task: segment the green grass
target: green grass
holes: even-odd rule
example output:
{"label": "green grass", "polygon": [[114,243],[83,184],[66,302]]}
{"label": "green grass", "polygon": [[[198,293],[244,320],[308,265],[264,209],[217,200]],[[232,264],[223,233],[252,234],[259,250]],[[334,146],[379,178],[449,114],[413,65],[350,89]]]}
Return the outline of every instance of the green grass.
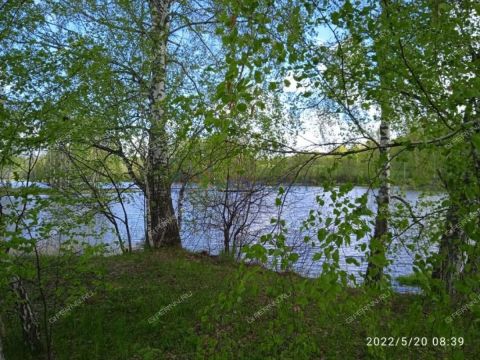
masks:
{"label": "green grass", "polygon": [[[372,297],[362,291],[350,289],[334,293],[319,280],[301,278],[291,273],[279,274],[254,266],[242,267],[226,258],[214,258],[178,250],[164,250],[157,252],[148,252],[94,259],[90,266],[105,269],[105,274],[99,286],[90,289],[95,294],[57,322],[54,328],[54,359],[84,360],[125,359],[323,359],[404,358],[426,359],[447,358],[453,354],[451,349],[427,348],[367,348],[366,336],[393,336],[392,330],[404,335],[434,336],[427,331],[427,321],[418,317],[424,315],[424,308],[412,308],[412,304],[418,304],[418,295],[392,295],[387,302],[378,304],[366,314],[346,326],[345,319],[360,307],[370,302]],[[12,315],[5,319],[7,324],[6,355],[7,360],[26,360],[34,358],[26,350],[22,342],[18,324]],[[293,287],[308,303],[303,303],[294,295],[265,313],[252,324],[247,319]],[[466,337],[465,358],[469,359],[479,348],[475,334],[459,334]],[[149,318],[190,291],[191,296],[170,309],[153,324],[148,323]],[[300,357],[294,355],[305,343],[314,344],[311,355]],[[237,293],[238,272],[248,272],[249,276],[242,291]],[[232,303],[229,296],[219,299],[220,294],[235,294]],[[84,284],[92,284],[85,279]]]}

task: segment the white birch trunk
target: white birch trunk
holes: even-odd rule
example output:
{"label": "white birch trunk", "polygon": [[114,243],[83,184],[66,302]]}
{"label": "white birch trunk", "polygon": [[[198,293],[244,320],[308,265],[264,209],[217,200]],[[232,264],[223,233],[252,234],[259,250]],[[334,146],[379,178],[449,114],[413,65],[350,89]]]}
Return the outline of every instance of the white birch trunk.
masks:
{"label": "white birch trunk", "polygon": [[38,321],[35,313],[32,308],[26,289],[25,289],[21,280],[18,276],[14,276],[10,285],[12,290],[16,296],[17,310],[20,319],[24,338],[29,346],[31,351],[34,352],[40,351],[42,348],[40,337],[40,331]]}
{"label": "white birch trunk", "polygon": [[[450,187],[455,186],[456,178],[450,182],[445,184],[450,198],[451,203],[446,216],[446,227],[447,231],[441,236],[439,247],[439,260],[434,268],[432,276],[442,282],[445,290],[452,297],[455,293],[454,281],[459,279],[462,275],[462,271],[467,268],[469,273],[478,273],[480,265],[480,251],[478,243],[476,243],[469,254],[464,254],[462,250],[463,245],[471,241],[461,226],[462,218],[458,214],[459,206],[468,206],[470,201],[463,192],[457,198],[455,195],[456,191],[449,191]],[[471,148],[470,154],[465,154],[466,159],[470,158],[473,162],[473,175],[468,168],[464,173],[463,180],[465,186],[474,186],[480,182],[480,156],[472,140],[472,135],[480,133],[480,122],[477,116],[474,120],[474,125],[466,135]],[[478,103],[475,109],[473,101],[466,110],[464,123],[469,123],[473,114],[479,114],[480,109]],[[476,222],[480,216],[477,215]],[[470,265],[465,268],[465,264]],[[454,174],[453,169],[450,173]]]}
{"label": "white birch trunk", "polygon": [[169,28],[169,15],[171,0],[149,0],[152,23],[152,31],[151,35],[153,42],[152,82],[150,92],[150,123],[148,153],[146,171],[146,194],[148,210],[147,215],[147,239],[150,246],[156,248],[163,246],[181,246],[178,224],[175,215],[171,195],[171,181],[169,172],[168,143],[168,136],[166,128],[166,115],[165,111],[166,89],[167,43]]}
{"label": "white birch trunk", "polygon": [[389,217],[390,213],[389,209],[390,199],[390,154],[388,146],[390,139],[390,126],[388,122],[384,117],[384,109],[382,109],[382,118],[380,126],[380,162],[381,170],[379,175],[380,185],[379,191],[376,199],[377,203],[377,211],[375,223],[374,235],[370,245],[371,249],[370,255],[376,259],[370,259],[368,265],[366,277],[368,282],[375,282],[380,280],[383,276],[383,266],[377,262],[386,260],[386,254],[389,237]]}
{"label": "white birch trunk", "polygon": [[460,250],[461,248],[461,244],[466,240],[463,230],[458,225],[459,221],[457,213],[457,206],[451,205],[448,210],[446,217],[447,229],[443,234],[440,240],[439,252],[440,260],[438,264],[434,269],[432,275],[433,278],[441,280],[445,290],[448,294],[452,295],[455,293],[454,282],[457,278],[458,279],[463,267],[464,259]]}
{"label": "white birch trunk", "polygon": [[[367,283],[372,283],[380,281],[383,277],[385,264],[386,264],[387,249],[390,238],[389,231],[389,221],[390,213],[389,209],[390,199],[390,151],[388,146],[390,142],[390,123],[393,112],[391,106],[390,99],[388,94],[381,94],[382,98],[379,101],[381,114],[379,152],[379,165],[380,169],[379,174],[379,191],[376,199],[377,203],[377,211],[375,223],[374,235],[370,242],[370,256],[367,269],[366,278]],[[388,70],[386,64],[386,46],[376,40],[375,49],[377,54],[380,83],[380,88],[386,88],[385,84],[384,73]],[[381,28],[380,35],[389,36]],[[384,15],[385,11],[383,11],[380,20]],[[385,6],[382,2],[382,8]]]}

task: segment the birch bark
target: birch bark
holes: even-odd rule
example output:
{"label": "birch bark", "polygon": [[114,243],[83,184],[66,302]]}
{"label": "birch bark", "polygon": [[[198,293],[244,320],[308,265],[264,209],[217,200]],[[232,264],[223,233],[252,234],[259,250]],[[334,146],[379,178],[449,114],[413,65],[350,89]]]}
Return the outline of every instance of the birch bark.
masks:
{"label": "birch bark", "polygon": [[[376,199],[377,205],[377,210],[374,233],[370,243],[370,255],[366,275],[366,279],[367,283],[377,282],[382,279],[386,262],[386,255],[388,244],[390,238],[389,231],[389,222],[390,212],[389,208],[390,200],[390,151],[388,145],[390,141],[390,123],[393,112],[388,94],[381,93],[379,102],[380,108],[380,122],[379,163],[379,191]],[[387,48],[384,44],[385,40],[379,39],[375,40],[375,49],[377,57],[380,85],[380,90],[387,88],[385,76],[387,69],[386,62]],[[383,28],[383,24],[381,22],[380,37],[389,35]],[[383,9],[385,5],[382,1],[382,13],[380,17],[380,22],[385,16],[385,9]]]}
{"label": "birch bark", "polygon": [[175,216],[171,193],[171,180],[169,172],[168,137],[166,126],[166,114],[165,110],[166,92],[167,43],[169,28],[169,14],[172,0],[149,0],[149,4],[152,21],[152,30],[151,34],[153,46],[152,81],[150,91],[150,120],[149,139],[145,181],[147,204],[147,236],[149,245],[154,248],[165,246],[180,246],[181,243],[178,224]]}

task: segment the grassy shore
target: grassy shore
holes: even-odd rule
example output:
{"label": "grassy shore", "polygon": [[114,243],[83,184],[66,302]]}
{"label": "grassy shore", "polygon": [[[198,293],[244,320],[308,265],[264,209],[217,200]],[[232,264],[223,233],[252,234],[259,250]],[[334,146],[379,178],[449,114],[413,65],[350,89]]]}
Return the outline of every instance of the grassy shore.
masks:
{"label": "grassy shore", "polygon": [[[58,318],[53,327],[53,346],[55,359],[99,359],[359,359],[370,358],[393,359],[474,359],[480,345],[473,332],[452,334],[465,337],[465,345],[461,348],[432,346],[422,347],[368,347],[366,337],[371,336],[438,336],[428,320],[428,303],[414,311],[411,306],[418,307],[421,302],[419,295],[404,295],[389,293],[385,301],[378,302],[365,313],[349,322],[344,321],[361,307],[378,297],[360,290],[343,290],[332,297],[327,289],[316,280],[302,278],[293,274],[278,274],[256,266],[243,267],[229,260],[191,253],[181,250],[165,250],[158,252],[147,252],[93,259],[88,266],[104,270],[100,280],[94,287],[88,278],[83,279],[90,295],[82,298],[75,307]],[[4,319],[7,325],[6,356],[8,360],[25,360],[43,357],[29,354],[22,341],[19,325],[13,313]],[[315,346],[308,355],[295,356],[304,342]],[[222,305],[232,300],[221,294],[235,294],[233,305],[228,308]],[[248,279],[239,287],[239,278]],[[463,323],[458,319],[459,332]]]}

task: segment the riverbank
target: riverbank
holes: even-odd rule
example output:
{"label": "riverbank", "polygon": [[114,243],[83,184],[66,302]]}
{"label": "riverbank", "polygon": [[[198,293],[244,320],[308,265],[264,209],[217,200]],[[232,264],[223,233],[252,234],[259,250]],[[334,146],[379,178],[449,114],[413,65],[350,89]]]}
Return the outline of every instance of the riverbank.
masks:
{"label": "riverbank", "polygon": [[[471,359],[480,350],[478,339],[473,331],[464,332],[462,319],[455,320],[458,332],[449,335],[465,337],[465,345],[461,348],[433,346],[421,347],[367,347],[367,337],[382,336],[446,336],[449,330],[430,323],[432,307],[419,295],[396,294],[386,290],[374,293],[358,289],[334,291],[334,287],[326,288],[324,280],[302,278],[294,274],[278,274],[257,266],[245,267],[224,258],[190,253],[180,249],[136,253],[120,256],[94,258],[86,265],[101,276],[85,275],[76,286],[85,289],[76,297],[64,298],[50,318],[55,316],[53,349],[56,359],[254,359],[353,359],[376,358],[412,358],[423,359],[446,358]],[[22,342],[19,324],[12,315],[6,318],[7,332],[5,341],[6,359],[33,359]],[[32,288],[32,298],[40,310],[37,294]],[[304,342],[313,345],[301,354],[301,347]],[[66,282],[71,274],[67,271],[60,271]]]}

